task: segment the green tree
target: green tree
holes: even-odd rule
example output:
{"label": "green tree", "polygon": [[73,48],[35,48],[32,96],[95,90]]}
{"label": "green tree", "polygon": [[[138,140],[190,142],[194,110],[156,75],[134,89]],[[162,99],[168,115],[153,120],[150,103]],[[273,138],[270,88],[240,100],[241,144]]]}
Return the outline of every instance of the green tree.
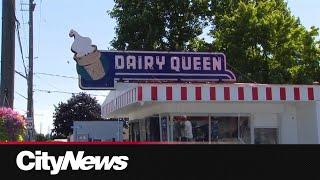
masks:
{"label": "green tree", "polygon": [[101,118],[101,107],[97,102],[96,98],[92,98],[89,94],[81,93],[77,95],[72,95],[72,96],[66,103],[60,102],[57,107],[56,105],[55,107],[55,111],[53,115],[53,121],[54,128],[52,132],[52,135],[56,138],[65,138],[72,133],[72,129],[71,126],[73,125],[73,121],[87,121],[100,120]]}
{"label": "green tree", "polygon": [[213,28],[210,35],[214,38],[213,46],[215,50],[224,52],[232,69],[237,73],[238,81],[244,82],[253,81],[261,83],[310,83],[319,79],[319,42],[314,39],[318,34],[318,29],[313,27],[309,30],[302,26],[297,18],[292,15],[286,3],[282,0],[211,0],[212,17],[211,21]]}
{"label": "green tree", "polygon": [[118,50],[185,50],[189,41],[195,38],[202,33],[202,30],[206,23],[204,12],[207,12],[208,7],[207,2],[209,1],[189,0],[115,0],[115,6],[109,14],[117,20],[116,32],[116,36],[112,42],[111,41],[113,47]]}
{"label": "green tree", "polygon": [[38,141],[50,141],[51,140],[49,134],[45,135],[43,134],[37,133],[35,137],[35,140]]}
{"label": "green tree", "polygon": [[[318,29],[314,27],[307,29],[300,23],[299,19],[293,16],[284,0],[145,0],[141,1],[135,0],[115,0],[115,5],[109,15],[117,20],[116,32],[116,36],[112,42],[112,46],[118,50],[148,50],[183,51],[198,51],[221,52],[225,53],[228,60],[228,66],[235,72],[239,82],[278,83],[303,83],[307,84],[315,81],[319,81],[320,74],[319,61],[320,57],[319,42],[315,39],[318,35]],[[208,43],[199,37],[209,22],[211,26],[210,36],[213,38],[213,42]]]}

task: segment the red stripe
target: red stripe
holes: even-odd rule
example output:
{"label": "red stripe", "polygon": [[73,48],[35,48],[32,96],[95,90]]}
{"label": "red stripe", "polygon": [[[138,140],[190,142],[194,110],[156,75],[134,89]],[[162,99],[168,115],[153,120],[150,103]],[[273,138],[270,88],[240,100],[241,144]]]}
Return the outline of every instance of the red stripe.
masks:
{"label": "red stripe", "polygon": [[196,95],[196,100],[201,100],[202,95],[201,92],[201,87],[195,87],[195,93],[196,91],[195,97]]}
{"label": "red stripe", "polygon": [[244,88],[242,87],[238,87],[238,100],[244,100]]}
{"label": "red stripe", "polygon": [[210,87],[210,100],[216,100],[216,94],[215,87]]}
{"label": "red stripe", "polygon": [[151,89],[151,100],[157,100],[157,87],[156,86],[152,86]]}
{"label": "red stripe", "polygon": [[300,100],[300,89],[298,87],[294,87],[294,100]]}
{"label": "red stripe", "polygon": [[181,100],[187,100],[187,87],[181,87]]}
{"label": "red stripe", "polygon": [[167,86],[166,89],[166,100],[172,100],[172,87],[171,86]]}
{"label": "red stripe", "polygon": [[142,86],[139,86],[138,89],[138,101],[142,101]]}
{"label": "red stripe", "polygon": [[270,87],[266,87],[266,100],[272,100],[272,88]]}
{"label": "red stripe", "polygon": [[308,100],[314,100],[314,91],[312,87],[309,87],[308,90]]}
{"label": "red stripe", "polygon": [[280,100],[286,100],[286,91],[285,87],[280,87]]}
{"label": "red stripe", "polygon": [[230,88],[228,87],[224,87],[224,99],[226,100],[230,100]]}
{"label": "red stripe", "polygon": [[258,100],[258,88],[256,87],[252,87],[252,96],[253,100]]}

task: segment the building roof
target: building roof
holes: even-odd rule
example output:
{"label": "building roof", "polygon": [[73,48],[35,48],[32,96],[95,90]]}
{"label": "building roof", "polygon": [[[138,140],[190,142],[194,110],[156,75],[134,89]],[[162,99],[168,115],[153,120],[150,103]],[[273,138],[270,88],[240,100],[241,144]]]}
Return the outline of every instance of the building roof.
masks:
{"label": "building roof", "polygon": [[[129,88],[121,93],[114,93],[107,97],[108,101],[106,101],[102,107],[102,114],[107,115],[115,111],[129,106],[136,103],[153,102],[288,102],[315,101],[320,99],[320,85],[292,85],[270,84],[233,83],[227,84],[185,84],[187,83],[176,84],[154,83],[156,84],[146,83],[141,83]],[[117,94],[117,96],[113,95]]]}

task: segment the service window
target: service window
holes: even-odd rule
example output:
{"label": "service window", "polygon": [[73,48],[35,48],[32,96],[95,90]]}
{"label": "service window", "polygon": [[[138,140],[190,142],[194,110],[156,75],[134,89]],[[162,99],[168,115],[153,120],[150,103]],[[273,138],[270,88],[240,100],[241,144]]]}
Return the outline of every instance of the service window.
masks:
{"label": "service window", "polygon": [[176,141],[182,141],[201,142],[208,142],[209,140],[209,116],[174,116],[173,121],[173,140]]}
{"label": "service window", "polygon": [[278,128],[255,128],[254,131],[255,144],[278,144]]}

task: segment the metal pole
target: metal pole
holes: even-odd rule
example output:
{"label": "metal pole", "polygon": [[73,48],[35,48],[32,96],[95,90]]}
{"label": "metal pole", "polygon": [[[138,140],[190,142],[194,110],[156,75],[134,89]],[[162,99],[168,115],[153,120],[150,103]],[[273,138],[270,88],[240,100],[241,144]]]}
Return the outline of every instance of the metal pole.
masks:
{"label": "metal pole", "polygon": [[118,119],[118,141],[120,141],[120,130],[119,121],[119,117]]}
{"label": "metal pole", "polygon": [[15,20],[16,22],[15,15],[15,0],[2,0],[2,34],[1,53],[2,51],[1,58],[1,81],[0,106],[10,107],[13,108],[14,96],[14,90],[15,56]]}
{"label": "metal pole", "polygon": [[34,0],[29,0],[29,62],[28,81],[28,93],[27,112],[27,116],[32,122],[31,139],[29,140],[33,140],[34,138],[34,120],[33,101],[33,12],[35,7]]}

